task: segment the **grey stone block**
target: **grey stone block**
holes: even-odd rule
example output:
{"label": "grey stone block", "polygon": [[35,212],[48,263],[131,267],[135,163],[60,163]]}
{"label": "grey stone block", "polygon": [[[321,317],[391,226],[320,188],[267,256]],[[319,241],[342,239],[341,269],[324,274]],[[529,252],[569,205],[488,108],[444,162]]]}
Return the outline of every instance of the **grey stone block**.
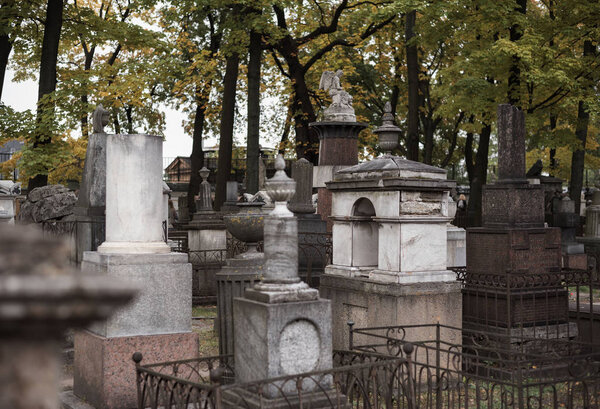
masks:
{"label": "grey stone block", "polygon": [[[331,314],[331,305],[329,301],[321,299],[311,301],[268,304],[237,297],[234,301],[234,315],[235,357],[237,382],[250,382],[262,379],[328,369],[332,369]],[[267,396],[274,397],[280,396],[282,390],[285,394],[297,392],[297,385],[288,383],[279,385],[282,389],[278,389],[275,384],[271,385],[266,392]],[[324,378],[319,385],[305,381],[302,389],[306,392],[331,387],[331,378]]]}
{"label": "grey stone block", "polygon": [[117,312],[106,322],[93,325],[90,330],[98,335],[105,337],[119,337],[137,335],[150,335],[191,332],[192,285],[192,266],[187,261],[187,255],[182,253],[146,254],[112,254],[93,252],[84,252],[81,272],[103,274],[109,277],[139,284],[142,288],[135,301]]}

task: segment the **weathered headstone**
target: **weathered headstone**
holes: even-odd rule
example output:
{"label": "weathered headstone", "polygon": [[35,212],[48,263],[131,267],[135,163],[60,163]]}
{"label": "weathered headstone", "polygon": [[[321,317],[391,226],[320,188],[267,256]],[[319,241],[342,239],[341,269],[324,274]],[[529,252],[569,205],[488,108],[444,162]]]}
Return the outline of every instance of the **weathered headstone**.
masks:
{"label": "weathered headstone", "polygon": [[[252,288],[245,291],[244,297],[235,299],[233,312],[235,344],[236,382],[248,382],[275,377],[332,368],[331,319],[330,301],[319,299],[319,292],[300,280],[297,270],[298,255],[297,248],[297,220],[287,208],[287,202],[294,193],[296,183],[285,175],[283,158],[279,156],[276,161],[276,175],[267,181],[266,188],[276,206],[265,219],[265,263],[262,280]],[[331,379],[325,378],[318,381],[305,382],[301,385],[283,383],[278,387],[270,384],[264,394],[269,397],[277,398],[283,402],[286,394],[298,393],[298,388],[302,388],[303,393],[331,388]],[[276,407],[277,400],[265,406]]]}
{"label": "weathered headstone", "polygon": [[228,181],[226,184],[226,197],[225,201],[221,207],[221,212],[229,213],[233,212],[237,212],[238,208],[237,209],[238,193],[238,183],[235,181]]}
{"label": "weathered headstone", "polygon": [[[446,179],[446,170],[387,154],[381,157],[338,171],[327,187],[332,194],[333,246],[333,261],[325,269],[325,274],[321,277],[320,290],[323,296],[332,300],[333,316],[333,341],[335,348],[344,348],[348,343],[346,321],[351,319],[360,327],[420,324],[438,322],[459,328],[461,324],[461,299],[460,286],[454,273],[447,270],[447,224],[451,219],[448,214],[447,197],[455,182]],[[378,135],[395,132],[396,136],[388,142],[397,141],[401,129],[387,126]],[[451,336],[443,341],[453,343],[460,341]],[[391,142],[386,150],[393,150]]]}
{"label": "weathered headstone", "polygon": [[195,302],[208,297],[215,297],[217,293],[215,275],[223,265],[224,257],[227,247],[226,229],[221,217],[213,209],[211,186],[207,179],[211,171],[205,167],[198,171],[202,179],[199,191],[199,198],[196,202],[196,211],[189,225],[188,234],[188,254],[193,267],[193,277],[192,292]]}
{"label": "weathered headstone", "polygon": [[93,133],[89,136],[83,173],[76,205],[74,209],[74,219],[77,223],[76,239],[77,243],[77,260],[82,261],[84,251],[95,251],[105,239],[105,216],[106,194],[106,135],[104,128],[109,122],[109,113],[100,103],[92,114]]}
{"label": "weathered headstone", "polygon": [[[298,229],[300,246],[299,249],[299,265],[298,265],[300,277],[314,287],[318,287],[320,276],[325,266],[326,250],[323,246],[325,244],[323,239],[319,235],[326,233],[326,223],[319,215],[315,213],[315,207],[312,200],[313,178],[313,165],[307,160],[303,158],[293,163],[291,167],[292,178],[296,181],[296,192],[287,207],[295,214],[298,219]],[[310,274],[310,282],[308,279]]]}
{"label": "weathered headstone", "polygon": [[111,278],[118,278],[138,284],[142,289],[135,302],[101,325],[93,325],[88,330],[75,333],[74,384],[73,388],[75,395],[98,407],[118,409],[136,406],[137,399],[134,364],[130,358],[135,351],[141,352],[152,361],[174,360],[195,357],[198,353],[198,336],[191,331],[191,281],[192,269],[185,253],[172,253],[163,238],[163,224],[164,210],[162,190],[162,137],[152,135],[134,134],[130,135],[107,135],[106,198],[106,241],[94,252],[85,252],[81,268],[83,274],[99,273]]}
{"label": "weathered headstone", "polygon": [[[494,185],[485,185],[483,189],[483,227],[467,229],[467,278],[463,292],[463,327],[473,330],[500,331],[506,332],[516,337],[514,342],[502,340],[498,348],[519,348],[518,336],[535,336],[539,333],[566,334],[576,335],[576,329],[570,330],[568,322],[568,293],[560,286],[561,274],[561,235],[559,228],[544,228],[544,190],[540,184],[531,184],[527,182],[524,163],[525,140],[524,113],[509,105],[499,105],[498,110],[499,179]],[[538,324],[549,322],[556,323],[536,330]],[[525,279],[536,276],[535,280]]]}

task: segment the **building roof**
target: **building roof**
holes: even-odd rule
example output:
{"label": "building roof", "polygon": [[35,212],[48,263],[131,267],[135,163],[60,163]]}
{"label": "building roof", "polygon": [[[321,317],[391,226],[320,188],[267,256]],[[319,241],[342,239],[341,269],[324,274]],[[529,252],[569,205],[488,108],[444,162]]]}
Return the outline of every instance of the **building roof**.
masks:
{"label": "building roof", "polygon": [[10,140],[6,142],[2,145],[0,147],[0,153],[14,153],[21,150],[24,146],[24,142],[16,139],[12,140]]}

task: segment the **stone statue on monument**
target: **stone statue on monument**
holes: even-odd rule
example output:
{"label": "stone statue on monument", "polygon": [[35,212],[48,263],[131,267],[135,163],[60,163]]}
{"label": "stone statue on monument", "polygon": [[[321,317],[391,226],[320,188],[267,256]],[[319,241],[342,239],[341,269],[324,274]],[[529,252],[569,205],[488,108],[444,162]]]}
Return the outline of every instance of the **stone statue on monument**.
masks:
{"label": "stone statue on monument", "polygon": [[109,120],[109,112],[103,108],[103,104],[98,104],[92,115],[93,133],[104,133],[104,127],[108,124]]}
{"label": "stone statue on monument", "polygon": [[322,75],[320,81],[319,89],[327,90],[332,99],[332,103],[324,112],[325,121],[355,122],[356,119],[352,105],[352,96],[344,90],[340,83],[340,79],[343,74],[343,70],[338,70],[335,72],[325,70]]}

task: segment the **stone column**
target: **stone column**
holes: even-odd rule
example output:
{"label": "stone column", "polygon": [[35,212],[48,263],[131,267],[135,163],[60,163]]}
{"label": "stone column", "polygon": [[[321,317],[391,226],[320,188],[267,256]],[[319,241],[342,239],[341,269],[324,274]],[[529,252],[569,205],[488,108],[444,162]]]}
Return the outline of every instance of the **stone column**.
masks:
{"label": "stone column", "polygon": [[170,249],[164,241],[162,224],[163,218],[162,177],[162,137],[153,135],[133,134],[107,135],[106,212],[106,241],[97,249],[101,253],[169,253]]}
{"label": "stone column", "polygon": [[211,186],[208,180],[210,170],[205,167],[198,171],[202,179],[199,191],[199,198],[196,202],[196,211],[189,225],[188,234],[188,249],[189,259],[193,267],[193,276],[192,293],[195,301],[199,301],[203,298],[210,297],[216,297],[216,280],[215,275],[223,265],[227,248],[226,229],[221,217],[213,209],[211,193]]}
{"label": "stone column", "polygon": [[[320,250],[318,246],[325,242],[321,237],[321,241],[315,234],[321,234],[326,233],[326,223],[319,215],[315,213],[315,208],[312,201],[313,183],[313,165],[307,160],[302,158],[292,164],[291,171],[292,177],[296,182],[296,192],[288,204],[288,208],[295,214],[298,219],[298,226],[299,240],[305,245],[301,252],[299,246],[299,260],[298,264],[300,276],[309,284],[314,287],[318,287],[320,276],[325,266],[324,264],[326,249],[321,246]],[[308,280],[309,268],[310,270],[310,282]]]}
{"label": "stone column", "polygon": [[327,222],[327,231],[331,231],[331,222],[327,219],[331,214],[331,193],[326,188],[325,183],[333,180],[335,172],[358,163],[358,134],[369,125],[364,123],[354,122],[322,121],[310,123],[309,127],[316,131],[320,141],[318,166],[314,168],[314,187],[318,187],[318,207],[317,211],[323,220]]}
{"label": "stone column", "polygon": [[[266,190],[275,203],[275,208],[265,219],[265,266],[262,280],[251,289],[247,289],[244,298],[235,298],[233,312],[235,345],[236,381],[245,382],[324,369],[332,368],[331,317],[330,301],[319,299],[318,290],[309,288],[297,275],[297,220],[285,205],[294,194],[295,182],[286,176],[284,171],[285,163],[281,154],[276,161],[276,175],[266,183]],[[275,399],[264,407],[275,407],[278,399],[285,399],[284,394],[297,394],[297,386],[288,383],[279,388],[271,385],[264,395]],[[320,385],[307,381],[302,386],[307,392],[330,388],[330,379],[324,379]]]}
{"label": "stone column", "polygon": [[585,248],[585,252],[587,256],[595,260],[595,271],[598,272],[600,267],[600,191],[595,191],[593,197],[592,204],[586,208],[586,213],[585,236],[577,238],[577,241],[584,244]]}
{"label": "stone column", "polygon": [[73,393],[94,406],[109,409],[136,407],[136,383],[134,365],[130,358],[135,351],[141,352],[153,362],[193,358],[198,355],[198,336],[191,331],[191,309],[192,301],[191,286],[192,268],[185,253],[173,253],[163,240],[162,220],[164,216],[162,196],[162,138],[154,135],[108,135],[107,140],[106,242],[101,245],[97,252],[84,252],[81,274],[102,274],[111,279],[125,280],[138,285],[141,289],[136,301],[102,324],[97,324],[75,334],[74,380]]}
{"label": "stone column", "polygon": [[499,104],[497,112],[498,122],[497,126],[498,132],[498,179],[502,182],[526,182],[525,153],[525,117],[523,112],[516,107],[509,104]]}
{"label": "stone column", "polygon": [[61,408],[58,395],[61,360],[60,346],[67,329],[81,327],[91,322],[105,319],[118,308],[130,301],[135,294],[136,288],[129,283],[118,280],[111,280],[95,275],[82,275],[68,266],[69,248],[61,241],[44,239],[38,231],[28,228],[0,225],[0,291],[0,391],[0,408],[33,408],[56,409]]}

